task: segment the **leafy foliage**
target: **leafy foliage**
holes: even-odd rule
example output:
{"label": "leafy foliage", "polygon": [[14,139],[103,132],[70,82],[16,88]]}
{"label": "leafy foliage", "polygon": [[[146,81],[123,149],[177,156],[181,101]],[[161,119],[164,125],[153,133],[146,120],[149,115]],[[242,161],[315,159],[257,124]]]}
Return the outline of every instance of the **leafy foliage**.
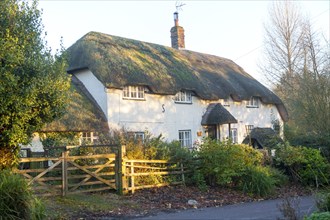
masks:
{"label": "leafy foliage", "polygon": [[0,83],[0,151],[10,152],[12,156],[8,156],[9,164],[0,164],[0,169],[15,164],[18,144],[27,144],[33,132],[41,128],[45,123],[50,122],[63,114],[68,100],[69,78],[66,73],[66,60],[65,55],[58,53],[53,57],[51,50],[46,47],[42,37],[43,31],[43,27],[41,23],[40,12],[37,8],[37,1],[32,2],[13,0],[3,0],[0,4],[1,11],[0,20],[0,72],[1,76]]}
{"label": "leafy foliage", "polygon": [[330,188],[326,189],[325,189],[320,192],[316,194],[316,200],[317,208],[321,211],[326,212],[326,211],[330,212]]}
{"label": "leafy foliage", "polygon": [[201,170],[204,176],[207,177],[209,184],[213,185],[217,184],[222,185],[228,185],[234,183],[236,178],[243,174],[247,166],[260,165],[262,160],[262,154],[256,150],[249,146],[245,145],[241,145],[233,144],[229,141],[225,142],[221,142],[214,140],[206,139],[204,143],[201,145],[200,150],[198,154],[201,159]]}
{"label": "leafy foliage", "polygon": [[330,218],[330,213],[329,211],[327,212],[317,212],[310,214],[312,215],[304,219],[307,220],[329,220]]}
{"label": "leafy foliage", "polygon": [[8,170],[4,170],[0,172],[0,208],[1,218],[8,219],[43,219],[45,216],[44,207],[40,200],[32,196],[31,190],[27,183],[20,174],[14,174]]}
{"label": "leafy foliage", "polygon": [[275,160],[278,167],[284,170],[294,180],[302,183],[306,185],[313,185],[317,186],[324,185],[328,185],[330,176],[330,164],[326,160],[320,153],[320,151],[315,149],[304,147],[295,147],[287,145],[284,145],[276,151],[276,155]]}
{"label": "leafy foliage", "polygon": [[275,187],[275,179],[271,174],[270,168],[268,167],[256,166],[248,166],[240,178],[240,187],[243,191],[244,192],[252,194],[259,196],[264,196],[268,195],[273,192],[273,191]]}

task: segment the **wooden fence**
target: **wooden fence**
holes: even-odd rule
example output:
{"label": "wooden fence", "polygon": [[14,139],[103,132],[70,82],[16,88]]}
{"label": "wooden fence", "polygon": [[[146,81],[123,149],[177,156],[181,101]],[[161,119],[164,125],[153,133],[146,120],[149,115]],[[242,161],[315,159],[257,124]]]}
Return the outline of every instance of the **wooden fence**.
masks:
{"label": "wooden fence", "polygon": [[[113,153],[109,154],[98,154],[74,156],[70,155],[70,151],[73,147],[62,148],[61,157],[42,157],[20,158],[20,165],[23,169],[16,170],[16,172],[22,174],[27,180],[37,194],[48,195],[65,195],[83,192],[101,191],[102,190],[116,189],[115,182],[116,184],[116,174],[115,170],[116,154]],[[28,166],[24,165],[28,162]]]}
{"label": "wooden fence", "polygon": [[178,184],[184,184],[185,180],[185,176],[184,176],[186,172],[184,168],[182,163],[170,162],[166,160],[124,160],[123,164],[125,172],[123,174],[125,181],[123,188],[125,190],[133,193],[137,190],[140,189],[158,187],[171,185]]}
{"label": "wooden fence", "polygon": [[33,157],[20,159],[21,168],[16,170],[16,172],[22,174],[27,180],[37,194],[46,195],[65,195],[84,192],[91,192],[114,189],[120,194],[124,194],[129,192],[133,193],[139,189],[164,186],[172,184],[184,184],[186,171],[182,163],[175,163],[164,160],[127,160],[124,146],[117,147],[114,153],[109,153],[74,156],[70,154],[71,150],[76,147],[66,147],[61,147],[62,151],[60,157]]}

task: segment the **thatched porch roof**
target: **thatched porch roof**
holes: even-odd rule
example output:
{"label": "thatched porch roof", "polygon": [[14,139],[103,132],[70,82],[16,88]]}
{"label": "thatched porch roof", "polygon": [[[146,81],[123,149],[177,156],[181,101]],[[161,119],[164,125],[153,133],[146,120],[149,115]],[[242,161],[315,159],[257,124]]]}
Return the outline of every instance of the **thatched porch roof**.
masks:
{"label": "thatched porch roof", "polygon": [[233,115],[231,115],[229,111],[219,103],[211,103],[213,104],[209,104],[205,113],[202,118],[202,120],[201,124],[204,125],[209,125],[226,124],[237,123],[237,121]]}

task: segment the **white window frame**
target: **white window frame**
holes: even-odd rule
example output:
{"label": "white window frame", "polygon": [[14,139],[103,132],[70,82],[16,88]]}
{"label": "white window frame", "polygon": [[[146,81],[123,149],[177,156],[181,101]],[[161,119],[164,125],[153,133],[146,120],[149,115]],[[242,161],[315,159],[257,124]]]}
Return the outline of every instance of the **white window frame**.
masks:
{"label": "white window frame", "polygon": [[238,143],[238,132],[237,128],[231,128],[230,132],[232,143]]}
{"label": "white window frame", "polygon": [[123,89],[123,98],[126,99],[144,100],[145,100],[145,87],[143,86],[125,86]]}
{"label": "white window frame", "polygon": [[246,129],[246,135],[250,135],[251,131],[254,129],[254,125],[245,125]]}
{"label": "white window frame", "polygon": [[93,144],[97,142],[99,138],[97,132],[81,132],[80,139],[80,144],[88,142],[86,143],[90,143]]}
{"label": "white window frame", "polygon": [[145,139],[145,132],[140,131],[136,131],[136,132],[131,131],[127,133],[129,134],[128,135],[136,140],[141,140],[143,143]]}
{"label": "white window frame", "polygon": [[179,130],[179,140],[181,144],[182,147],[192,148],[192,141],[191,130]]}
{"label": "white window frame", "polygon": [[134,138],[137,140],[142,140],[140,141],[144,142],[145,136],[145,132],[133,132],[134,134]]}
{"label": "white window frame", "polygon": [[259,108],[259,106],[260,102],[259,97],[252,96],[248,102],[247,103],[246,107],[251,108]]}
{"label": "white window frame", "polygon": [[176,94],[174,99],[176,103],[182,103],[191,104],[192,102],[192,92],[190,91],[181,91]]}

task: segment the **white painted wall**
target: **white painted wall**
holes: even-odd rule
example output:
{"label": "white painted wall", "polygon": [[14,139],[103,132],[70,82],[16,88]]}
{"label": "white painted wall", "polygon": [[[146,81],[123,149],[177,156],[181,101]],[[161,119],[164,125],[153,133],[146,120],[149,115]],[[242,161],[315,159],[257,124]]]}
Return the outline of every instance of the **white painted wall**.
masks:
{"label": "white painted wall", "polygon": [[123,99],[123,95],[122,90],[116,89],[107,89],[108,105],[108,116],[110,128],[119,129],[123,127],[132,131],[138,132],[139,131],[148,131],[155,135],[161,134],[169,141],[178,139],[178,130],[191,130],[193,140],[197,140],[197,131],[202,131],[201,120],[201,116],[206,109],[206,105],[200,105],[201,101],[195,97],[193,97],[193,104],[178,104],[174,103],[174,96],[165,96],[145,93],[145,100],[133,100]]}
{"label": "white painted wall", "polygon": [[[116,89],[107,89],[108,111],[108,116],[110,128],[120,129],[122,127],[135,132],[147,130],[155,135],[162,134],[168,140],[178,140],[178,130],[191,130],[192,138],[192,142],[199,141],[204,137],[197,137],[197,132],[200,131],[205,135],[205,131],[201,125],[202,117],[210,101],[201,100],[197,97],[193,96],[192,104],[180,104],[174,102],[174,96],[169,96],[150,94],[145,94],[145,100],[131,100],[123,99],[122,90]],[[244,139],[246,135],[246,129],[245,125],[254,125],[254,127],[272,127],[271,120],[271,112],[273,112],[274,117],[282,121],[278,112],[276,106],[263,104],[260,102],[259,108],[246,108],[246,101],[240,102],[229,101],[230,106],[225,108],[238,120],[238,124],[232,124],[231,128],[237,128],[238,134],[238,142],[241,143]],[[225,140],[228,136],[228,125],[222,125],[220,128],[220,139]],[[217,103],[223,103],[224,100],[218,100]]]}
{"label": "white painted wall", "polygon": [[42,144],[40,140],[40,135],[38,133],[34,133],[32,139],[31,143],[27,145],[23,145],[20,147],[25,148],[30,148],[32,152],[44,152],[44,149]]}
{"label": "white painted wall", "polygon": [[98,80],[90,70],[86,69],[87,70],[83,70],[76,74],[75,75],[84,85],[90,93],[94,98],[105,114],[107,117],[107,96],[106,94],[104,85]]}
{"label": "white painted wall", "polygon": [[[252,125],[255,127],[272,127],[272,120],[278,119],[281,124],[282,129],[283,127],[283,122],[279,113],[275,105],[271,104],[263,104],[259,99],[259,108],[246,108],[247,101],[235,102],[231,99],[229,101],[229,106],[224,107],[237,119],[238,123],[236,124],[231,124],[231,128],[237,128],[238,134],[238,142],[241,143],[247,135],[246,130],[246,125]],[[221,125],[221,140],[228,138],[228,125]],[[222,101],[224,100],[219,100]]]}

